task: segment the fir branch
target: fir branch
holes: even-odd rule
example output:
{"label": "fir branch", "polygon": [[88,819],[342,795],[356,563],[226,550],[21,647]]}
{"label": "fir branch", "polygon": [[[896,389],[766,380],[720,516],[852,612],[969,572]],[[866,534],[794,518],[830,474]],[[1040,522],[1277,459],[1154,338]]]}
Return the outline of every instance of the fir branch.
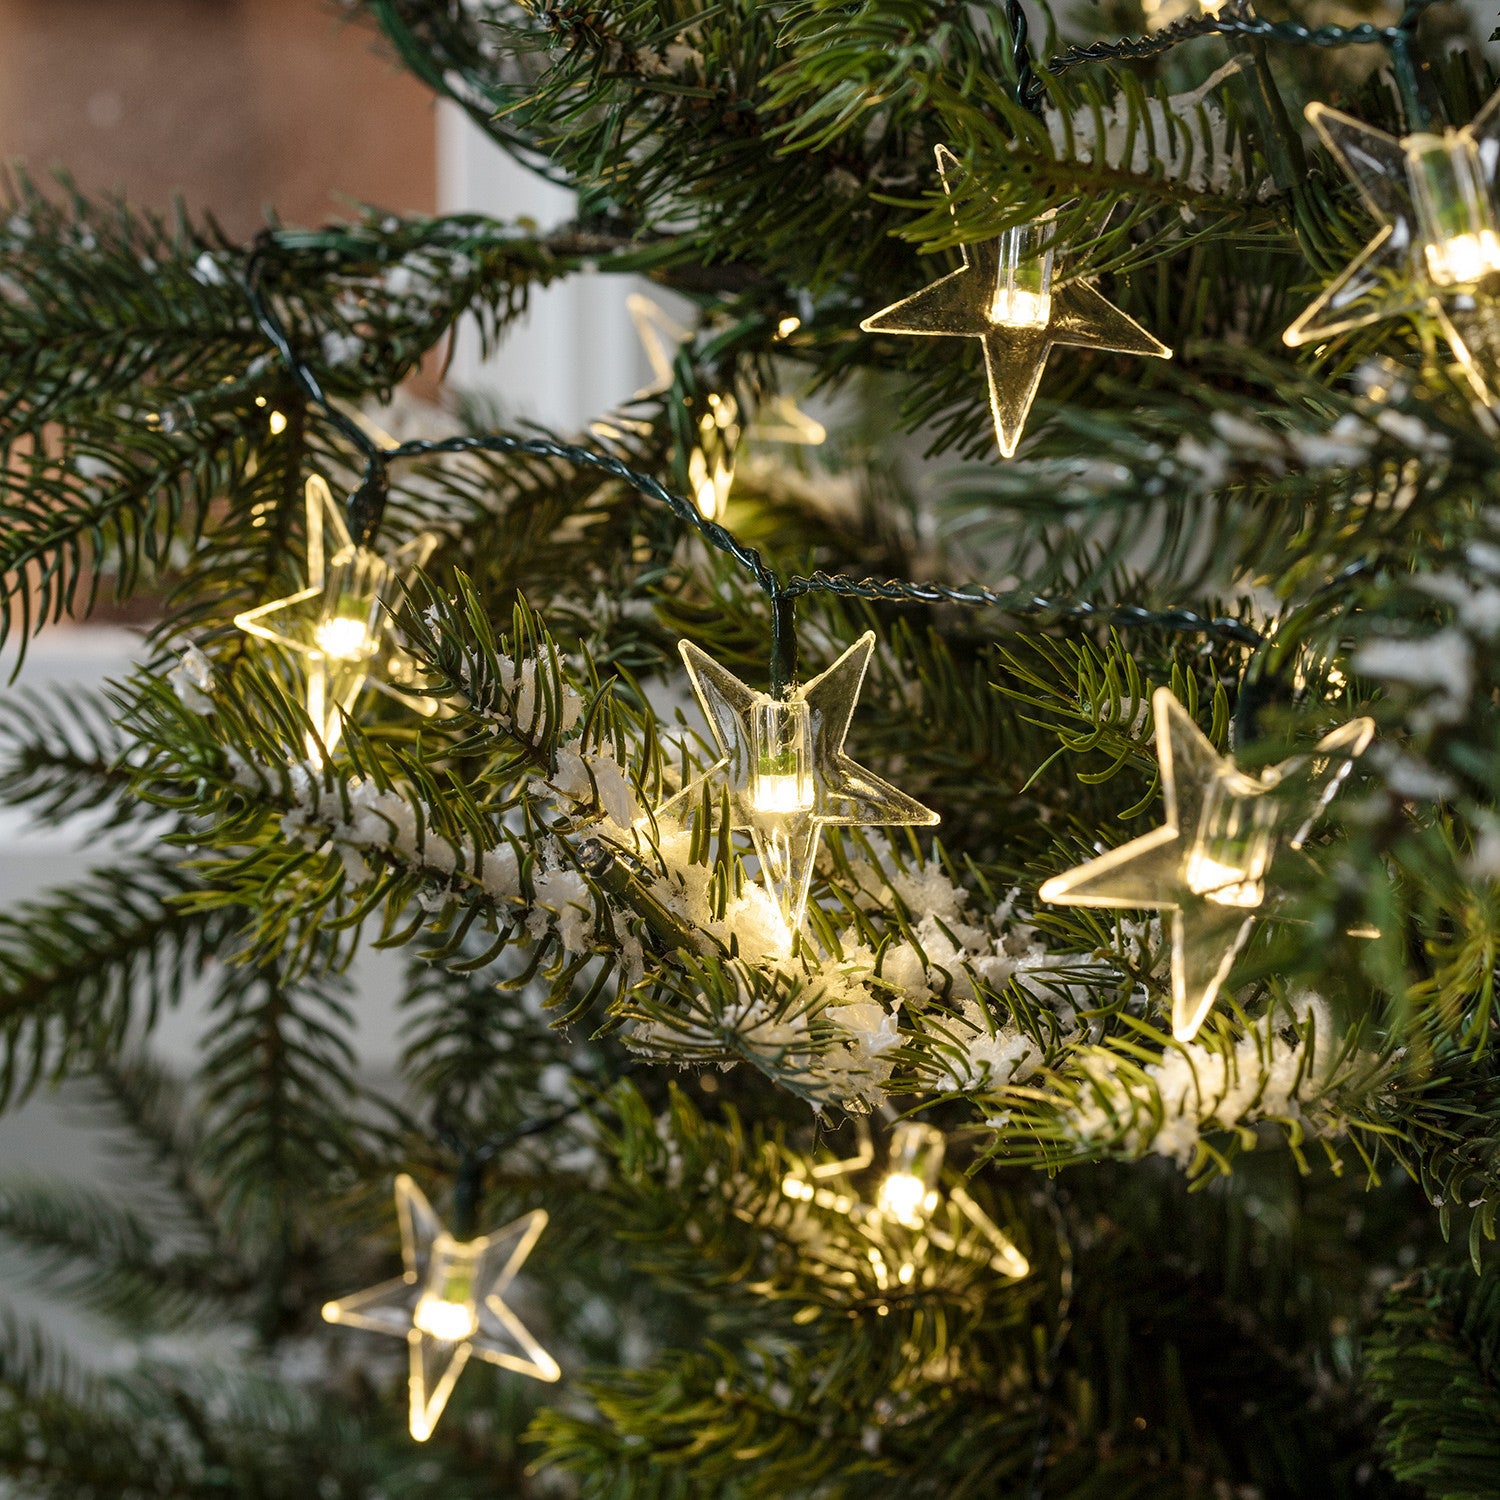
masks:
{"label": "fir branch", "polygon": [[11,701],[22,711],[0,718],[0,799],[11,807],[24,807],[35,820],[53,827],[81,814],[99,812],[104,827],[113,827],[139,819],[146,809],[125,795],[131,780],[121,763],[129,744],[109,717],[110,710],[100,694],[72,687],[41,692],[22,688]]}
{"label": "fir branch", "polygon": [[186,983],[229,946],[238,923],[233,914],[185,907],[180,900],[199,889],[199,882],[170,854],[146,853],[127,856],[71,888],[22,905],[0,919],[0,1021],[5,1055],[0,1067],[0,1101],[23,1097],[45,1078],[57,1078],[117,1049],[135,1023],[149,1027],[162,1007],[176,1004]]}
{"label": "fir branch", "polygon": [[[350,1167],[357,1153],[358,1128],[351,1120],[354,1054],[347,1038],[351,1020],[349,986],[334,976],[287,986],[275,972],[243,965],[226,969],[210,1004],[215,1030],[203,1062],[205,1120],[196,1166],[217,1188],[217,1213],[231,1229],[247,1258],[269,1257],[272,1277],[279,1275],[308,1210]],[[280,1291],[273,1285],[266,1289],[274,1300]]]}
{"label": "fir branch", "polygon": [[1423,1272],[1393,1289],[1387,1300],[1384,1317],[1366,1349],[1366,1379],[1386,1410],[1383,1431],[1392,1471],[1432,1500],[1482,1500],[1500,1486],[1500,1395],[1497,1391],[1497,1342],[1500,1332],[1500,1277],[1492,1267],[1481,1276],[1458,1270]]}

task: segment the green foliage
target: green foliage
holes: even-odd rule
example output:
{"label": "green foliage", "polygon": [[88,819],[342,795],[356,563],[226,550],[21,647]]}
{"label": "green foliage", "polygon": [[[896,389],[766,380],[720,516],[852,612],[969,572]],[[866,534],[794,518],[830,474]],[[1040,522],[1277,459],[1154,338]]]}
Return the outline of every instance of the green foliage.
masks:
{"label": "green foliage", "polygon": [[1434,1500],[1476,1500],[1493,1493],[1500,1482],[1500,1400],[1496,1393],[1496,1340],[1500,1335],[1500,1306],[1497,1302],[1497,1278],[1493,1268],[1477,1278],[1467,1271],[1422,1273],[1394,1287],[1369,1351],[1369,1381],[1386,1411],[1383,1427],[1393,1472]]}
{"label": "green foliage", "polygon": [[[100,697],[16,693],[0,726],[0,802],[90,841],[94,873],[0,915],[0,1104],[49,1096],[118,1149],[105,1182],[0,1181],[0,1236],[13,1285],[88,1315],[110,1357],[92,1370],[18,1315],[0,1328],[0,1485],[22,1497],[510,1495],[631,1500],[1021,1497],[1025,1500],[1468,1499],[1500,1489],[1493,1394],[1500,836],[1500,557],[1493,428],[1423,312],[1290,353],[1281,331],[1372,233],[1359,194],[1291,123],[1312,97],[1404,131],[1386,75],[1352,70],[1346,51],[1206,40],[1046,71],[1074,17],[1030,16],[1041,112],[1021,109],[1014,14],[931,0],[600,0],[362,0],[403,62],[528,166],[578,190],[578,222],[546,230],[459,214],[268,229],[253,245],[17,176],[0,213],[0,627],[16,644],[111,594],[160,606],[145,664]],[[689,298],[691,331],[662,387],[599,416],[587,444],[684,495],[705,418],[734,404],[728,528],[776,574],[937,580],[924,604],[802,593],[795,623],[802,681],[875,632],[848,753],[942,813],[942,834],[826,830],[801,944],[773,962],[751,848],[712,789],[681,828],[656,812],[719,755],[687,697],[676,647],[687,636],[760,689],[774,613],[764,586],[630,481],[478,401],[426,418],[446,435],[552,440],[555,456],[430,451],[393,462],[378,551],[430,530],[439,543],[390,621],[398,675],[433,711],[364,693],[333,755],[317,744],[304,658],[245,637],[234,616],[305,584],[307,476],[348,495],[364,469],[348,423],[398,424],[381,406],[452,335],[497,344],[542,287],[585,268],[649,276]],[[1196,1040],[1168,1037],[1170,934],[1149,914],[1044,906],[1044,878],[1163,821],[1149,698],[1165,685],[1248,775],[1304,752],[1334,725],[1370,712],[1381,732],[1298,857],[1271,868],[1278,893]],[[320,1323],[322,1301],[395,1274],[389,1179],[406,1170],[475,1233],[544,1206],[549,1230],[508,1296],[565,1369],[556,1391],[472,1360],[430,1445],[405,1443],[402,1343]],[[958,249],[1050,213],[1061,279],[1086,276],[1177,351],[1170,364],[1056,350],[1019,460],[996,466],[978,341],[865,336],[865,316],[956,266]],[[898,1105],[944,1132],[948,1153],[925,1229],[872,1213]],[[1490,90],[1460,17],[1424,17],[1432,90],[1461,124]],[[359,956],[389,948],[404,972],[399,1056],[363,1057]],[[789,458],[761,426],[778,393],[813,391],[832,431],[822,450]],[[180,1082],[150,1061],[161,1016],[201,994],[202,1046]],[[1031,1261],[1021,1279],[976,1252],[961,1187]],[[247,274],[333,407],[308,396],[253,315]],[[1022,601],[1026,619],[940,601],[975,578]],[[1146,21],[1123,0],[1086,21],[1108,40]],[[964,169],[946,194],[932,166],[941,141]]]}
{"label": "green foliage", "polygon": [[137,1023],[149,1026],[161,1008],[177,1004],[187,983],[215,953],[232,942],[236,921],[222,912],[187,908],[177,903],[199,886],[176,858],[155,852],[126,857],[69,889],[24,903],[0,919],[0,1021],[5,1037],[4,1065],[0,1073],[0,1098],[24,1098],[39,1082],[108,1056],[125,1043]]}

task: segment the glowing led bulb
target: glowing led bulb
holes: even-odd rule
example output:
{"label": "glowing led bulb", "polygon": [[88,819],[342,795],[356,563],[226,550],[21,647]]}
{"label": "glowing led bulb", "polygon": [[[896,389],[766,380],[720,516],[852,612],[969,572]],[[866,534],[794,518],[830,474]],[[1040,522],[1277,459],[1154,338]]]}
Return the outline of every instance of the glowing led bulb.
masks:
{"label": "glowing led bulb", "polygon": [[1047,327],[1051,314],[1051,286],[1053,257],[1050,247],[1044,248],[1038,225],[1028,224],[1005,230],[998,240],[998,269],[988,317],[993,325],[1018,329]]}
{"label": "glowing led bulb", "polygon": [[438,1339],[454,1342],[470,1337],[478,1328],[478,1316],[474,1293],[477,1268],[488,1242],[481,1240],[460,1243],[444,1231],[433,1242],[425,1285],[413,1311],[413,1327]]}
{"label": "glowing led bulb", "polygon": [[754,768],[751,784],[751,805],[756,812],[790,815],[811,809],[815,801],[813,784],[809,769],[812,759],[810,715],[807,702],[775,700],[762,695],[753,711],[751,727]]}
{"label": "glowing led bulb", "polygon": [[1437,285],[1448,286],[1475,282],[1500,269],[1500,235],[1496,231],[1494,207],[1477,141],[1469,133],[1449,129],[1439,134],[1419,133],[1403,138],[1402,145],[1428,271]]}
{"label": "glowing led bulb", "polygon": [[1428,243],[1425,247],[1427,262],[1434,280],[1441,284],[1456,284],[1476,281],[1500,269],[1500,239],[1493,230],[1484,230],[1477,234],[1463,234],[1438,244]]}
{"label": "glowing led bulb", "polygon": [[425,1292],[418,1302],[413,1315],[413,1325],[421,1331],[446,1342],[454,1342],[467,1338],[478,1329],[477,1313],[472,1304],[447,1301]]}
{"label": "glowing led bulb", "polygon": [[1199,827],[1182,870],[1184,882],[1193,894],[1221,906],[1251,909],[1262,905],[1265,895],[1265,878],[1273,853],[1277,808],[1274,800],[1265,796],[1282,779],[1275,769],[1267,769],[1259,779],[1223,768],[1208,782]]}
{"label": "glowing led bulb", "polygon": [[905,1225],[916,1226],[936,1205],[936,1194],[929,1191],[923,1180],[908,1173],[890,1173],[881,1185],[878,1200],[880,1210]]}
{"label": "glowing led bulb", "polygon": [[878,1208],[907,1228],[920,1228],[938,1206],[937,1183],[945,1152],[945,1141],[941,1132],[927,1125],[908,1121],[895,1126],[890,1149],[890,1171],[879,1189]]}
{"label": "glowing led bulb", "polygon": [[688,460],[689,479],[698,511],[708,520],[719,520],[723,518],[734,476],[734,457],[741,433],[735,397],[711,392],[707,396],[708,409],[698,421],[699,440]]}
{"label": "glowing led bulb", "polygon": [[373,644],[363,619],[340,616],[333,616],[317,625],[314,631],[314,638],[317,648],[322,654],[335,660],[348,661],[358,660],[369,654]]}
{"label": "glowing led bulb", "polygon": [[1264,893],[1263,881],[1248,879],[1244,869],[1217,861],[1208,855],[1196,851],[1189,856],[1184,876],[1186,884],[1192,892],[1220,905],[1253,908],[1262,904]]}

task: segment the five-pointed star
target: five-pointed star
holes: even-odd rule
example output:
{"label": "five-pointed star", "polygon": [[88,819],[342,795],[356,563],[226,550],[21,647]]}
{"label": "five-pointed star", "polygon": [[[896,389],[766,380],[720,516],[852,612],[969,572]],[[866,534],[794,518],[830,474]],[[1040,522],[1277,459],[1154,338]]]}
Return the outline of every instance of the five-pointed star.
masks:
{"label": "five-pointed star", "polygon": [[1478,394],[1487,401],[1500,397],[1495,369],[1500,344],[1490,297],[1476,298],[1472,282],[1438,286],[1430,275],[1418,209],[1412,192],[1409,148],[1414,142],[1462,152],[1471,145],[1485,195],[1493,196],[1496,164],[1500,154],[1500,93],[1495,93],[1469,125],[1438,137],[1397,137],[1314,101],[1305,113],[1335,159],[1354,182],[1365,205],[1381,228],[1367,246],[1284,332],[1284,342],[1295,347],[1345,331],[1426,308],[1435,317]]}
{"label": "five-pointed star", "polygon": [[[793,397],[784,393],[757,404],[748,426],[742,427],[741,414],[736,396],[727,392],[709,392],[696,421],[697,438],[686,455],[688,485],[701,513],[710,520],[722,520],[734,478],[737,452],[742,439],[763,443],[817,447],[826,440],[826,428],[800,408]],[[651,298],[632,292],[625,301],[652,374],[652,381],[635,392],[627,406],[671,391],[675,380],[678,352],[694,335]],[[596,434],[608,440],[630,431],[651,434],[653,423],[617,411],[591,425]]]}
{"label": "five-pointed star", "polygon": [[[657,815],[686,822],[708,791],[714,803],[727,792],[732,828],[750,832],[765,884],[780,906],[789,942],[800,929],[822,827],[929,826],[940,821],[937,814],[847,757],[843,749],[876,636],[868,631],[822,674],[780,701],[750,688],[696,646],[684,641],[680,647],[691,682],[722,759],[666,803]],[[769,775],[762,738],[768,718],[794,722],[801,740],[802,795],[779,796],[785,776]]]}
{"label": "five-pointed star", "polygon": [[1165,808],[1165,825],[1042,884],[1039,898],[1052,903],[1096,907],[1165,909],[1171,912],[1173,1033],[1178,1041],[1190,1041],[1201,1027],[1266,898],[1265,879],[1278,846],[1300,848],[1317,817],[1375,733],[1372,719],[1356,718],[1320,740],[1311,756],[1297,756],[1252,776],[1219,755],[1169,689],[1159,687],[1153,697],[1157,749]]}
{"label": "five-pointed star", "polygon": [[[1029,1275],[1029,1261],[991,1217],[957,1183],[945,1182],[940,1193],[937,1174],[944,1154],[944,1137],[932,1127],[913,1121],[898,1122],[893,1129],[888,1152],[890,1167],[873,1204],[863,1201],[846,1179],[865,1171],[875,1160],[868,1127],[859,1120],[858,1155],[791,1170],[783,1176],[781,1189],[786,1198],[845,1215],[871,1243],[863,1258],[872,1266],[878,1280],[884,1280],[888,1256],[893,1249],[898,1253],[889,1286],[907,1285],[930,1247],[984,1264],[1003,1275],[1018,1279]],[[931,1156],[935,1148],[937,1165],[923,1177],[914,1176],[907,1146]],[[915,1232],[916,1239],[901,1236],[901,1230]],[[829,1185],[833,1179],[841,1182],[839,1189]]]}
{"label": "five-pointed star", "polygon": [[[404,1338],[409,1344],[409,1424],[412,1438],[424,1442],[431,1434],[471,1353],[510,1370],[552,1383],[561,1371],[502,1298],[545,1227],[549,1215],[538,1209],[487,1236],[464,1242],[453,1241],[423,1193],[404,1173],[396,1178],[395,1193],[405,1267],[402,1276],[323,1306],[324,1319]],[[459,1337],[442,1337],[419,1326],[422,1322]],[[439,1318],[442,1314],[459,1321],[448,1329]],[[423,1312],[435,1298],[438,1315]],[[453,1288],[461,1287],[466,1295],[458,1299]]]}
{"label": "five-pointed star", "polygon": [[[1173,352],[1087,284],[1077,279],[1052,285],[1045,321],[1035,326],[1009,326],[992,315],[1001,272],[1000,240],[962,246],[963,268],[862,321],[864,331],[933,336],[967,336],[982,339],[995,429],[1002,456],[1014,456],[1052,347],[1060,345],[1169,358]],[[961,166],[956,157],[943,145],[935,149],[944,187],[951,199]],[[1046,233],[1044,226],[1033,225],[1038,239]]]}
{"label": "five-pointed star", "polygon": [[234,623],[242,630],[292,649],[306,658],[306,708],[321,741],[308,737],[308,755],[317,762],[335,748],[343,732],[343,722],[367,682],[423,713],[436,711],[431,701],[400,690],[379,676],[397,665],[396,654],[383,651],[391,606],[399,585],[426,562],[438,540],[429,533],[420,534],[386,557],[352,543],[341,512],[322,476],[312,475],[305,486],[308,586],[294,594],[237,615]]}

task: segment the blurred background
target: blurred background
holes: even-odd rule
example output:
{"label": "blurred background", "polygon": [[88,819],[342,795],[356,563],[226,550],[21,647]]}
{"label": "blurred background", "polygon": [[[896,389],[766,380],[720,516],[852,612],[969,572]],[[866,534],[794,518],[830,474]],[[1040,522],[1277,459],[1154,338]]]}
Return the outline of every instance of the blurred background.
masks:
{"label": "blurred background", "polygon": [[[384,54],[374,31],[348,20],[332,0],[0,0],[0,161],[42,178],[61,169],[88,195],[119,193],[134,205],[170,214],[178,199],[195,218],[209,213],[229,237],[247,240],[273,211],[286,224],[316,225],[367,203],[402,214],[473,211],[552,224],[572,217],[572,197],[512,165],[456,107],[438,104]],[[487,365],[479,365],[473,341],[460,337],[449,380],[467,390],[489,392],[509,413],[572,431],[628,396],[650,377],[624,301],[632,288],[619,278],[584,276],[538,295],[528,320]],[[83,1090],[43,1090],[26,1108],[0,1116],[0,1170],[106,1179],[111,1165],[98,1148]],[[135,623],[111,622],[106,608],[86,624],[50,628],[28,648],[19,686],[51,692],[126,674],[140,636]],[[36,829],[13,814],[0,824],[0,898],[9,908],[108,862],[108,846],[86,828]],[[374,1080],[388,1075],[397,1050],[396,959],[375,957],[359,973],[362,1061]],[[153,1047],[168,1065],[189,1065],[200,1029],[192,1003],[165,1019]],[[78,1351],[109,1357],[87,1326],[65,1309],[48,1310],[53,1327],[75,1327]],[[8,1300],[30,1300],[15,1289],[19,1267],[0,1257]],[[419,394],[439,394],[429,379]]]}

